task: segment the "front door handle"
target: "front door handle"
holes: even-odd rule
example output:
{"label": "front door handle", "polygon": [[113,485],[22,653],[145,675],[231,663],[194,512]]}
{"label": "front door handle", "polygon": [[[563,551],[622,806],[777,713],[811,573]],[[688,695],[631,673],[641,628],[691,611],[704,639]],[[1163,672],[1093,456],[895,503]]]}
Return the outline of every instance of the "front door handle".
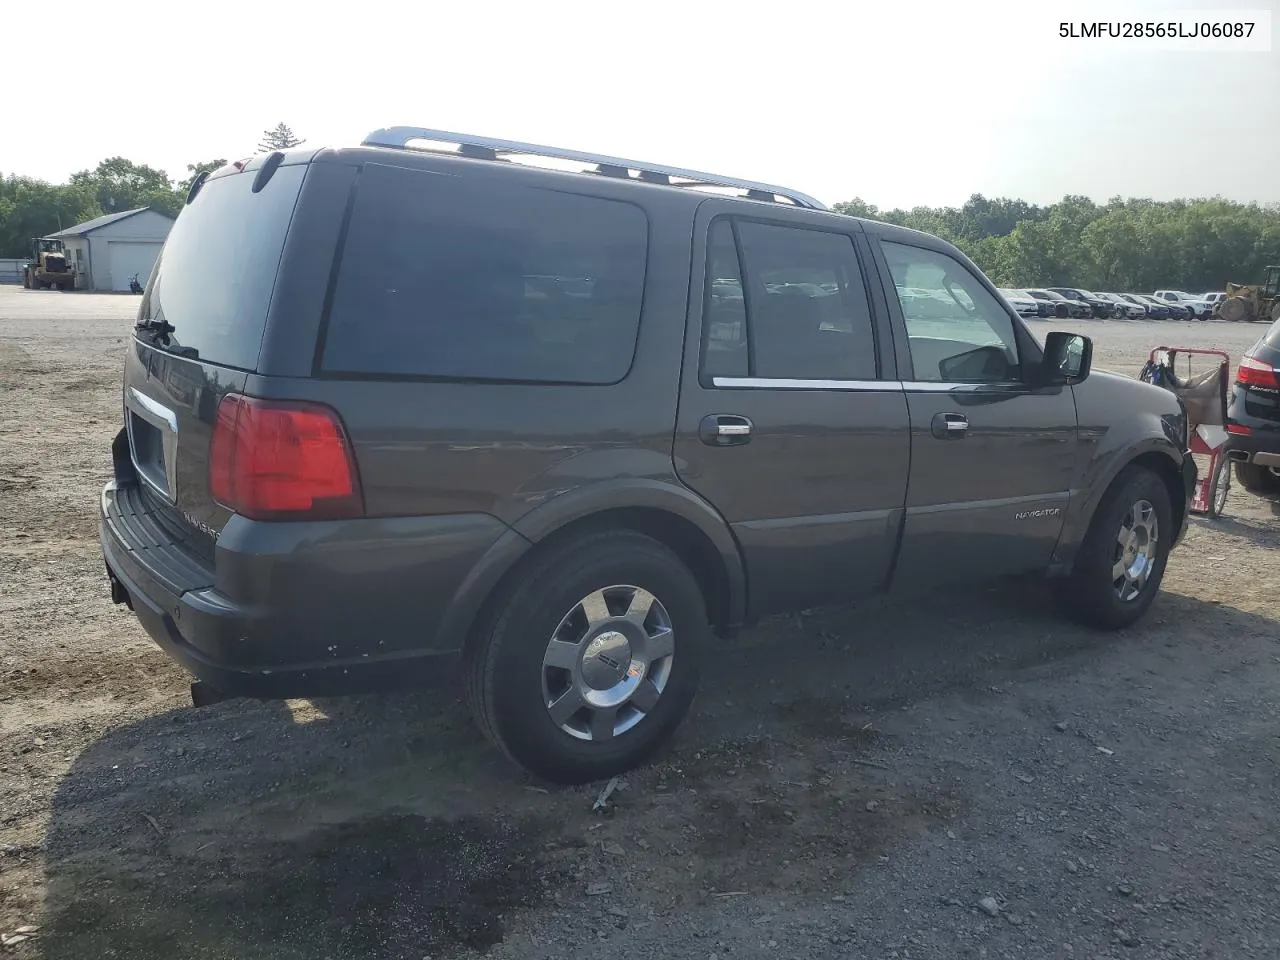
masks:
{"label": "front door handle", "polygon": [[699,424],[699,436],[702,442],[711,446],[741,445],[749,442],[752,428],[752,422],[744,416],[722,414],[705,416]]}
{"label": "front door handle", "polygon": [[931,424],[931,433],[936,439],[949,440],[962,439],[966,436],[969,424],[967,419],[963,414],[949,413],[939,413],[934,415]]}

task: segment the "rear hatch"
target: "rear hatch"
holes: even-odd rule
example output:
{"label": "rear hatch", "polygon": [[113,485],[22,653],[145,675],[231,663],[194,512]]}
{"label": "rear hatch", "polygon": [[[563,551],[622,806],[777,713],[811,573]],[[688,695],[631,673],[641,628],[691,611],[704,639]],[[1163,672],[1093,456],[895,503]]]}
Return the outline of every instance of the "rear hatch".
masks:
{"label": "rear hatch", "polygon": [[1243,356],[1237,369],[1237,381],[1242,389],[1245,413],[1249,417],[1280,423],[1280,320],[1276,320],[1265,335]]}
{"label": "rear hatch", "polygon": [[157,519],[197,555],[212,561],[215,537],[231,514],[211,497],[209,471],[210,443],[220,401],[227,393],[243,391],[248,375],[256,369],[279,262],[307,165],[303,162],[273,166],[270,159],[240,172],[232,168],[205,181],[177,218],[149,280],[126,361],[124,384],[124,418],[130,453],[144,497]]}

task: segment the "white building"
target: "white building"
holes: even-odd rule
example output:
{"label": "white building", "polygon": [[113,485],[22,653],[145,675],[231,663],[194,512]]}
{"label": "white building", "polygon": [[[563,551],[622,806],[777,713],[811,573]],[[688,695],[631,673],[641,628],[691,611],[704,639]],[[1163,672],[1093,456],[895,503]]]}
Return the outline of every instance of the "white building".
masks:
{"label": "white building", "polygon": [[174,221],[169,215],[146,207],[101,216],[51,235],[63,240],[69,260],[77,271],[77,288],[100,291],[129,291],[131,277],[135,275],[144,286]]}

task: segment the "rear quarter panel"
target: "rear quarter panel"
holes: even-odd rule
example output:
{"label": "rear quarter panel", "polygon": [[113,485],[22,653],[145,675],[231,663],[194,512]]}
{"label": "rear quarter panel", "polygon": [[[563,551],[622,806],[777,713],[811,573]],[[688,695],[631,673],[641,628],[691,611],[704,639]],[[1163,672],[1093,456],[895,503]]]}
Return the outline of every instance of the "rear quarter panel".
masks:
{"label": "rear quarter panel", "polygon": [[[597,483],[625,476],[677,482],[671,458],[688,288],[692,214],[696,199],[585,177],[580,193],[627,201],[642,208],[648,220],[649,251],[637,345],[631,369],[619,383],[603,386],[442,381],[325,375],[319,368],[326,305],[352,197],[363,161],[389,162],[385,151],[337,150],[322,152],[313,162],[284,255],[259,367],[260,375],[249,378],[248,391],[264,396],[326,402],[340,414],[354,448],[369,517],[487,514],[512,526],[529,511]],[[564,190],[565,176],[529,168],[517,172],[475,162],[405,152],[392,162],[430,173]]]}

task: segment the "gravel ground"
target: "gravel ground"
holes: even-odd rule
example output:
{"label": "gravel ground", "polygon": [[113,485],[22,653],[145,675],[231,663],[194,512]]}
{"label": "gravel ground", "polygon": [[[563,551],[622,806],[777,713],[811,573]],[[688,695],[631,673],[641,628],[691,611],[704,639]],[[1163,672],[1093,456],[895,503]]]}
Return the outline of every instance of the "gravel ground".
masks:
{"label": "gravel ground", "polygon": [[[427,695],[279,703],[229,702],[197,711],[189,708],[185,675],[154,649],[130,615],[110,605],[95,537],[95,498],[109,468],[108,445],[118,423],[121,354],[137,298],[0,290],[0,890],[0,935],[28,938],[0,948],[0,956],[62,958],[549,958],[1211,958],[1280,956],[1280,625],[1280,509],[1234,488],[1224,520],[1197,519],[1170,564],[1163,593],[1142,625],[1120,635],[1096,635],[1058,620],[1038,584],[1001,585],[829,609],[765,623],[731,643],[717,641],[695,709],[663,759],[627,778],[598,811],[595,788],[545,790],[511,769],[477,736],[447,677]],[[1236,359],[1261,327],[1083,321],[1071,325],[1097,338],[1097,365],[1136,375],[1148,348],[1160,342],[1223,347]]]}

